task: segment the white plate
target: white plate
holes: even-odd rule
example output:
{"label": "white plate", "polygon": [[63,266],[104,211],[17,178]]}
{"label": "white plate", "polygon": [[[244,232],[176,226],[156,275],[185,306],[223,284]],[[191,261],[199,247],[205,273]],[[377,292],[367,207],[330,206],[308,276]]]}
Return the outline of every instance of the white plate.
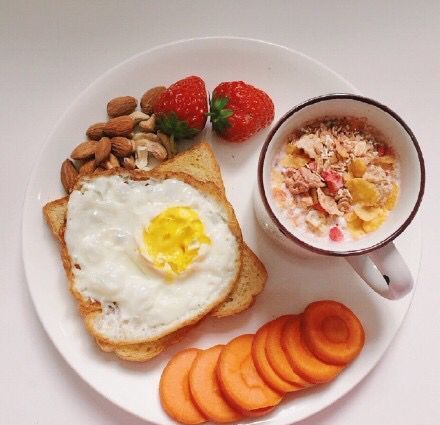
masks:
{"label": "white plate", "polygon": [[[170,420],[161,409],[158,396],[158,381],[164,365],[173,353],[185,347],[205,347],[226,342],[239,334],[255,331],[263,323],[282,314],[300,312],[311,301],[326,298],[340,300],[353,309],[360,318],[366,330],[366,345],[360,356],[333,382],[285,399],[275,412],[257,421],[281,425],[295,422],[321,410],[352,389],[375,365],[387,348],[403,320],[412,298],[412,294],[399,301],[388,301],[379,297],[357,278],[345,261],[334,258],[308,262],[290,257],[280,252],[258,228],[252,210],[251,193],[256,177],[256,167],[259,150],[267,131],[247,143],[234,145],[218,141],[206,130],[206,137],[212,141],[222,170],[229,199],[234,206],[246,240],[265,263],[269,276],[266,288],[252,308],[239,316],[222,319],[208,318],[182,342],[147,364],[132,364],[119,361],[112,355],[100,352],[84,329],[74,302],[68,292],[56,244],[43,220],[41,208],[45,203],[62,195],[59,179],[59,168],[62,161],[84,137],[84,132],[90,123],[105,120],[106,102],[113,97],[127,94],[139,97],[150,86],[167,85],[187,75],[201,75],[210,91],[220,82],[241,79],[267,90],[276,104],[276,118],[294,105],[312,96],[332,92],[355,92],[354,87],[331,70],[302,54],[276,45],[254,40],[231,38],[209,38],[190,40],[161,46],[136,56],[107,72],[84,91],[64,115],[46,144],[31,177],[26,197],[23,219],[23,256],[30,293],[41,321],[51,339],[66,360],[94,389],[119,406],[140,417],[157,424],[170,424]],[[416,221],[396,243],[416,278],[420,257],[420,226]]]}

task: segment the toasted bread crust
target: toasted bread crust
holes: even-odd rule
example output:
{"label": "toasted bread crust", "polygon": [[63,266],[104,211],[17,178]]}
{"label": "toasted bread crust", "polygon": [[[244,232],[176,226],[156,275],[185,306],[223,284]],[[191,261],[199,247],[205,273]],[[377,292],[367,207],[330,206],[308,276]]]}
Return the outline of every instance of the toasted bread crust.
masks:
{"label": "toasted bread crust", "polygon": [[237,272],[216,300],[208,305],[197,315],[185,321],[180,322],[162,333],[149,338],[117,340],[108,337],[97,329],[97,324],[103,313],[101,308],[77,291],[75,287],[74,269],[64,237],[65,223],[60,234],[60,240],[61,256],[69,283],[69,288],[73,296],[78,300],[85,324],[89,332],[103,343],[119,346],[155,341],[183,327],[188,326],[197,322],[226,299],[238,280],[240,272],[243,244],[241,232],[239,225],[232,207],[223,195],[213,183],[203,183],[184,173],[152,171],[148,172],[137,170],[129,170],[117,168],[100,172],[90,176],[84,176],[75,184],[75,190],[81,190],[82,184],[100,177],[117,175],[135,181],[176,179],[190,185],[216,201],[218,205],[222,205],[227,215],[229,228],[237,241],[238,251],[235,268]]}
{"label": "toasted bread crust", "polygon": [[[103,172],[96,175],[127,175],[134,180],[142,180],[148,178],[173,178],[179,176],[203,192],[208,192],[226,204],[229,216],[232,212],[231,231],[241,239],[241,231],[232,208],[224,194],[224,187],[219,168],[211,148],[207,143],[201,143],[193,148],[160,165],[150,172],[119,170],[111,170]],[[262,263],[247,245],[241,242],[239,247],[242,251],[242,264],[236,279],[222,302],[211,308],[213,316],[222,317],[241,312],[253,304],[255,298],[262,290],[267,279],[267,273]],[[100,303],[86,300],[72,288],[72,265],[66,251],[63,255],[63,250],[67,251],[64,241],[64,233],[67,210],[68,196],[45,204],[43,210],[46,220],[52,232],[60,243],[60,250],[72,294],[79,302],[79,310],[86,323],[91,321],[101,312]],[[119,358],[131,361],[146,361],[158,355],[171,344],[180,341],[194,325],[184,327],[153,341],[115,343],[104,338],[95,332],[91,332],[95,337],[97,343],[103,351],[113,351]],[[197,178],[182,172],[182,170],[193,173]]]}

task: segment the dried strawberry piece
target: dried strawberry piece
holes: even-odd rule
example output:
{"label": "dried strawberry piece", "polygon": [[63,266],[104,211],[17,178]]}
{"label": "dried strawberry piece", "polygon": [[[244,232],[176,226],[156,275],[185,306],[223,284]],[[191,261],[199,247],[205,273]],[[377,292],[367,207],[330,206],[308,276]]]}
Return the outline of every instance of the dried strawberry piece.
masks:
{"label": "dried strawberry piece", "polygon": [[331,193],[335,194],[343,185],[343,180],[341,175],[334,171],[331,170],[327,171],[322,171],[321,174],[322,177],[326,183],[328,188]]}
{"label": "dried strawberry piece", "polygon": [[343,240],[344,238],[343,234],[339,227],[335,226],[334,226],[330,229],[329,234],[329,236],[332,241],[338,242]]}
{"label": "dried strawberry piece", "polygon": [[378,145],[377,147],[377,151],[379,156],[383,156],[386,155],[387,151],[387,147],[384,145]]}
{"label": "dried strawberry piece", "polygon": [[327,213],[327,211],[323,208],[319,202],[316,202],[312,207],[316,210],[320,212],[328,214]]}

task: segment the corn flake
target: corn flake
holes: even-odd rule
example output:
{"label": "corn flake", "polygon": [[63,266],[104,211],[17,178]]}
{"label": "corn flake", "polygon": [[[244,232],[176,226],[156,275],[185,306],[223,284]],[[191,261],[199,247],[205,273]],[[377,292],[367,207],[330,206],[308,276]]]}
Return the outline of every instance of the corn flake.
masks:
{"label": "corn flake", "polygon": [[397,184],[393,182],[391,191],[384,205],[387,210],[391,210],[394,208],[397,201],[398,196],[399,192],[399,188]]}
{"label": "corn flake", "polygon": [[354,178],[346,182],[346,185],[355,203],[361,203],[367,206],[373,206],[377,205],[380,197],[380,194],[375,185],[362,178]]}
{"label": "corn flake", "polygon": [[361,220],[366,221],[370,221],[374,219],[378,216],[382,214],[383,212],[382,208],[369,206],[365,206],[361,204],[355,204],[353,207],[353,211]]}
{"label": "corn flake", "polygon": [[374,158],[373,163],[377,165],[384,166],[389,166],[394,165],[395,161],[395,157],[388,155],[383,155],[385,156],[381,156]]}
{"label": "corn flake", "polygon": [[297,155],[288,155],[280,161],[280,165],[287,168],[293,168],[298,169],[304,166],[309,162],[310,162],[310,158],[308,156],[301,154]]}
{"label": "corn flake", "polygon": [[361,158],[357,158],[353,159],[348,168],[351,173],[354,177],[362,177],[367,169],[367,165],[365,160]]}
{"label": "corn flake", "polygon": [[295,145],[291,143],[289,143],[285,146],[285,150],[287,154],[292,155],[296,155],[301,154],[301,150]]}
{"label": "corn flake", "polygon": [[372,220],[363,222],[362,227],[365,232],[368,233],[372,232],[376,230],[383,224],[387,217],[388,213],[386,210],[382,210],[382,213]]}
{"label": "corn flake", "polygon": [[354,177],[352,173],[350,172],[345,172],[343,175],[344,184],[345,183],[349,182],[348,181],[353,179]]}
{"label": "corn flake", "polygon": [[274,169],[271,172],[271,179],[274,186],[279,187],[284,183],[284,178],[282,174],[278,171]]}
{"label": "corn flake", "polygon": [[349,213],[345,216],[347,224],[347,227],[351,234],[354,238],[358,238],[364,235],[365,233],[364,229],[363,228],[363,223],[364,223],[357,215],[352,212],[350,213]]}

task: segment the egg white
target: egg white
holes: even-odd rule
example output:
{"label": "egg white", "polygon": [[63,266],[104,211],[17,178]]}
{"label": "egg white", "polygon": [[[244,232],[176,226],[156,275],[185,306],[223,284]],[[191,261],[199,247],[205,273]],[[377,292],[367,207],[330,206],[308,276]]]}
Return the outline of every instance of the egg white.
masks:
{"label": "egg white", "polygon": [[[237,273],[237,260],[239,256],[239,243],[229,228],[227,214],[222,205],[190,185],[176,179],[135,181],[116,176],[102,176],[84,183],[80,191],[76,190],[70,195],[64,239],[73,264],[78,264],[79,268],[74,267],[74,288],[83,296],[100,302],[104,313],[97,324],[100,333],[113,340],[142,340],[155,339],[173,329],[179,324],[197,316],[224,294]],[[170,283],[162,272],[154,268],[139,251],[140,240],[143,230],[155,216],[172,206],[186,206],[195,210],[204,226],[206,235],[211,239],[211,245],[203,245],[197,257],[186,271],[178,276]]]}

